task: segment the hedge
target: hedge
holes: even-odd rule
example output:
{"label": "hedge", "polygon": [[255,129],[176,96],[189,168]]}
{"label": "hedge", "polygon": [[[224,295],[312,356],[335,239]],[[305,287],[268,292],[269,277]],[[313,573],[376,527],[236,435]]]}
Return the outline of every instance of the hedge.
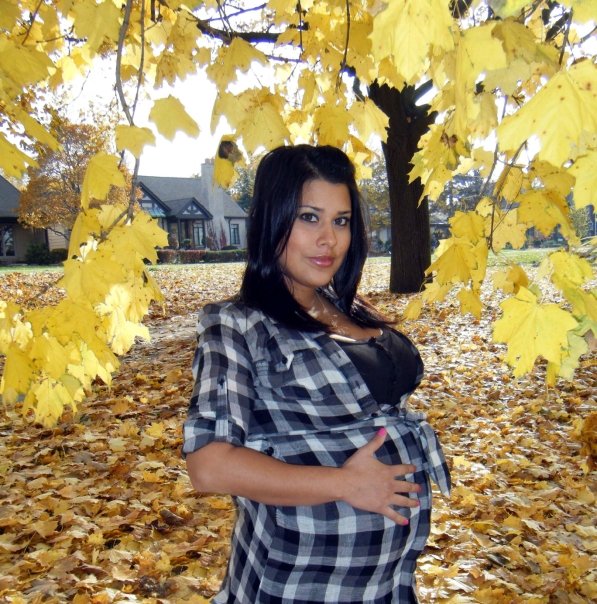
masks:
{"label": "hedge", "polygon": [[158,264],[191,264],[203,262],[212,263],[234,262],[246,260],[246,250],[242,249],[216,250],[189,250],[183,249],[179,250],[167,249],[162,249],[157,251],[158,259]]}

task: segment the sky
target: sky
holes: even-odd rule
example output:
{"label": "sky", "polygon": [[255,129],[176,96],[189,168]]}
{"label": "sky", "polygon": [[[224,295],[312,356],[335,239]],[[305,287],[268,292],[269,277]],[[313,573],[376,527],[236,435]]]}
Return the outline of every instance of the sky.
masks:
{"label": "sky", "polygon": [[[172,142],[156,134],[156,145],[144,147],[139,173],[145,175],[187,177],[200,173],[202,163],[206,160],[214,157],[221,136],[227,132],[226,125],[221,123],[212,136],[210,123],[212,109],[217,90],[205,75],[198,74],[176,84],[175,90],[164,86],[158,91],[152,91],[154,99],[167,97],[170,93],[180,100],[189,114],[199,125],[199,137],[193,138],[178,132]],[[94,79],[72,83],[72,100],[69,104],[68,115],[74,120],[78,119],[80,111],[84,112],[91,99],[99,108],[109,103],[114,96],[112,85],[113,77],[111,65],[106,65],[101,77],[94,68]],[[147,119],[153,101],[140,101],[134,120],[137,126],[151,126]]]}

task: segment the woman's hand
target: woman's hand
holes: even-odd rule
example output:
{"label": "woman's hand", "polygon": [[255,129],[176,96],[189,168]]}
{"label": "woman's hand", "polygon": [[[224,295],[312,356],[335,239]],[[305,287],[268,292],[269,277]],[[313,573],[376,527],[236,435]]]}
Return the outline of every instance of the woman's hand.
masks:
{"label": "woman's hand", "polygon": [[375,453],[383,444],[387,431],[382,427],[371,441],[356,451],[343,466],[341,471],[344,479],[344,494],[342,499],[354,507],[367,511],[382,514],[399,525],[408,525],[408,520],[396,511],[393,506],[410,507],[417,507],[419,502],[399,493],[418,493],[422,488],[414,483],[397,478],[416,471],[416,467],[410,464],[388,465],[381,462],[375,458]]}

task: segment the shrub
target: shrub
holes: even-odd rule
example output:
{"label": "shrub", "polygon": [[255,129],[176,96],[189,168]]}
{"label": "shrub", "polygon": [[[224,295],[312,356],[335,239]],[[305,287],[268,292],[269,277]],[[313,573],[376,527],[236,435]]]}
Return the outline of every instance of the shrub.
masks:
{"label": "shrub", "polygon": [[204,258],[204,262],[211,262],[215,263],[228,262],[242,261],[246,260],[246,250],[233,249],[235,250],[221,250],[205,251]]}
{"label": "shrub", "polygon": [[198,263],[204,260],[205,250],[183,250],[178,251],[179,262],[185,264],[189,264]]}
{"label": "shrub", "polygon": [[50,260],[50,264],[58,264],[63,262],[67,259],[68,255],[68,250],[65,248],[55,248],[49,252]]}
{"label": "shrub", "polygon": [[28,248],[25,255],[25,260],[27,264],[38,265],[48,265],[52,263],[50,253],[47,246],[45,244],[35,243],[31,243]]}
{"label": "shrub", "polygon": [[157,250],[158,264],[173,264],[178,262],[179,260],[178,254],[178,250],[170,249],[161,249]]}

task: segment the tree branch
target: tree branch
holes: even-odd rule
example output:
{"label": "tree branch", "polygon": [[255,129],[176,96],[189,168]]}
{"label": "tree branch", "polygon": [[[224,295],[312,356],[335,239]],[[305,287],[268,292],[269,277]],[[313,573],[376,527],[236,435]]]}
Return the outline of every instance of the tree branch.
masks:
{"label": "tree branch", "polygon": [[31,13],[29,21],[30,21],[29,25],[25,34],[24,38],[22,42],[22,45],[26,45],[25,44],[29,36],[36,19],[38,13],[40,9],[43,2],[43,0],[39,0],[37,5],[33,13]]}
{"label": "tree branch", "polygon": [[573,11],[571,7],[568,15],[568,19],[566,27],[564,34],[564,39],[562,43],[559,60],[559,65],[561,66],[563,61],[565,49],[568,42],[572,21]]}
{"label": "tree branch", "polygon": [[350,38],[351,17],[350,10],[350,5],[349,0],[346,0],[345,4],[346,6],[347,22],[346,29],[345,46],[343,56],[337,78],[336,83],[336,92],[338,92],[340,86],[342,74],[347,66],[347,56]]}
{"label": "tree branch", "polygon": [[121,70],[124,42],[128,28],[130,24],[130,18],[133,0],[126,0],[124,16],[122,24],[120,28],[117,47],[116,64],[116,90],[125,115],[130,125],[134,125],[134,119],[130,112],[130,109],[126,101],[122,85]]}

